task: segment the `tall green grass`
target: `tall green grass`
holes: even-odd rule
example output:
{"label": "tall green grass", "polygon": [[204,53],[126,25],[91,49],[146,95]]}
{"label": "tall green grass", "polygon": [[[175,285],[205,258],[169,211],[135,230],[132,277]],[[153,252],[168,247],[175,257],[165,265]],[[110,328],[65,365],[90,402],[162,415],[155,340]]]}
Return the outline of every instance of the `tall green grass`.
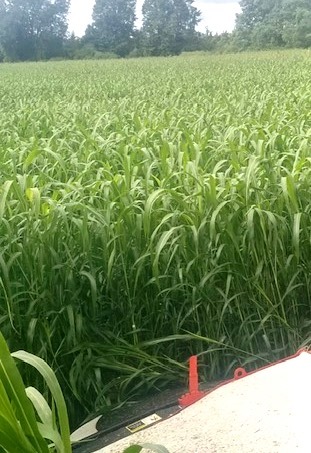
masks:
{"label": "tall green grass", "polygon": [[[186,378],[186,358],[193,353],[202,354],[202,375],[207,379],[225,378],[239,365],[255,367],[291,353],[309,341],[310,324],[311,254],[310,186],[311,170],[311,92],[308,86],[311,63],[308,51],[227,56],[203,56],[157,59],[0,65],[0,328],[13,350],[21,348],[41,356],[56,370],[66,396],[73,423],[78,423],[84,415],[156,387]],[[25,380],[36,379],[25,370]]]}

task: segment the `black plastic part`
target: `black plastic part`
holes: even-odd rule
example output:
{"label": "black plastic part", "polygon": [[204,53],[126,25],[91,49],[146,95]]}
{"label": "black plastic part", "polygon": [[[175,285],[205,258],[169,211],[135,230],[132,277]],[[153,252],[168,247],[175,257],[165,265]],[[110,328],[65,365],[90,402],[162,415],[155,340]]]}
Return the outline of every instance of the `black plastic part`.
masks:
{"label": "black plastic part", "polygon": [[[178,404],[178,398],[189,390],[184,387],[172,388],[134,403],[124,405],[116,410],[108,412],[101,417],[96,426],[98,433],[80,442],[73,447],[74,453],[92,453],[116,441],[131,435],[131,434],[125,427],[139,420],[155,413],[163,419],[175,414],[181,410]],[[205,383],[200,386],[200,390],[209,390],[219,383]]]}
{"label": "black plastic part", "polygon": [[[131,436],[131,433],[125,427],[138,420],[154,413],[155,412],[146,413],[129,420],[126,425],[118,427],[114,427],[113,431],[101,431],[93,437],[83,441],[72,449],[76,453],[91,453],[100,449],[123,438]],[[178,405],[172,405],[172,406],[158,410],[156,413],[163,419],[175,414],[181,409]]]}

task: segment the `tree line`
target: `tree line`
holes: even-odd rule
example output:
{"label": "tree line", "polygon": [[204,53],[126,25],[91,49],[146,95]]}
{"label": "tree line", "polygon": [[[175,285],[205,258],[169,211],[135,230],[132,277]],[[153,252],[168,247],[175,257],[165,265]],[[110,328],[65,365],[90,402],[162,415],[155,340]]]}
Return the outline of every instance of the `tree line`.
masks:
{"label": "tree line", "polygon": [[6,61],[20,61],[65,58],[75,59],[92,58],[154,56],[177,55],[184,51],[204,50],[218,52],[234,52],[252,49],[262,49],[286,47],[311,47],[311,0],[240,0],[241,13],[237,15],[235,28],[232,33],[213,34],[208,30],[204,33],[197,32],[196,28],[201,19],[201,12],[194,5],[194,0],[145,0],[142,9],[143,22],[140,30],[136,26],[136,0],[96,0],[93,10],[92,22],[87,28],[83,37],[68,34],[68,13],[71,0],[0,0],[0,59]]}

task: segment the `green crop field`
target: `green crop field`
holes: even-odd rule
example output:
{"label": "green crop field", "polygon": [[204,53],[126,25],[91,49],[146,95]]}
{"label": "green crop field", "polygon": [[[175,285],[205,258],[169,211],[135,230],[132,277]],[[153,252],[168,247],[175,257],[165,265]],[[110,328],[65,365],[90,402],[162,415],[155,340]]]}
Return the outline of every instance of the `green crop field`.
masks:
{"label": "green crop field", "polygon": [[[216,379],[230,376],[237,366],[256,367],[291,353],[309,342],[311,321],[311,51],[286,51],[220,56],[192,55],[170,58],[107,61],[55,62],[0,65],[0,327],[12,350],[23,348],[47,360],[57,373],[68,402],[73,426],[80,422],[86,414],[165,385],[186,379],[186,359],[193,353],[200,353],[201,379]],[[25,380],[36,385],[37,375],[24,371]]]}

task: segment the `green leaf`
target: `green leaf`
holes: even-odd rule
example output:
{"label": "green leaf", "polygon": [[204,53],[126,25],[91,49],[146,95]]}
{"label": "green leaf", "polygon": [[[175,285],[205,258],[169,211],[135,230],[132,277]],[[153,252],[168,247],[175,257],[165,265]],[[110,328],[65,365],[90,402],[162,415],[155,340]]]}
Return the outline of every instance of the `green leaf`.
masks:
{"label": "green leaf", "polygon": [[48,452],[48,448],[38,429],[35,413],[32,405],[26,394],[24,384],[10,353],[2,334],[0,332],[0,380],[9,398],[14,404],[15,413],[20,425],[26,436],[37,452]]}
{"label": "green leaf", "polygon": [[133,445],[129,447],[124,450],[123,449],[123,453],[140,453],[143,447],[142,447],[138,445]]}
{"label": "green leaf", "polygon": [[[33,452],[35,451],[29,441],[24,434],[19,422],[15,415],[14,410],[9,399],[2,382],[0,380],[0,445],[2,446],[11,444],[12,445],[18,445],[28,451]],[[15,447],[15,452],[17,449]]]}
{"label": "green leaf", "polygon": [[8,180],[3,184],[2,189],[0,193],[0,222],[2,219],[4,214],[6,201],[8,194],[8,193],[13,182],[12,180]]}
{"label": "green leaf", "polygon": [[42,394],[36,389],[32,387],[28,387],[26,390],[26,393],[28,397],[31,401],[33,405],[43,424],[49,424],[53,426],[53,417],[52,412],[48,404]]}
{"label": "green leaf", "polygon": [[52,370],[42,359],[24,351],[18,351],[13,353],[12,352],[12,356],[19,359],[32,366],[36,368],[38,372],[42,375],[50,390],[55,402],[57,409],[62,440],[64,445],[64,453],[68,453],[72,451],[71,446],[70,437],[70,433],[68,417],[67,410],[65,402],[60,386],[54,373]]}
{"label": "green leaf", "polygon": [[37,453],[42,451],[36,449],[29,443],[28,439],[24,436],[20,427],[12,426],[6,417],[0,414],[0,446],[5,448],[8,453],[15,453],[19,452],[28,453]]}
{"label": "green leaf", "polygon": [[58,453],[65,453],[66,450],[65,450],[63,442],[59,432],[50,425],[46,425],[39,423],[38,422],[38,427],[41,435],[46,439],[52,441]]}
{"label": "green leaf", "polygon": [[145,444],[137,445],[139,444],[133,445],[132,445],[124,450],[123,453],[139,453],[143,450],[141,449],[147,449],[152,451],[156,453],[169,453],[169,452],[165,447],[161,445],[148,443],[143,443]]}

